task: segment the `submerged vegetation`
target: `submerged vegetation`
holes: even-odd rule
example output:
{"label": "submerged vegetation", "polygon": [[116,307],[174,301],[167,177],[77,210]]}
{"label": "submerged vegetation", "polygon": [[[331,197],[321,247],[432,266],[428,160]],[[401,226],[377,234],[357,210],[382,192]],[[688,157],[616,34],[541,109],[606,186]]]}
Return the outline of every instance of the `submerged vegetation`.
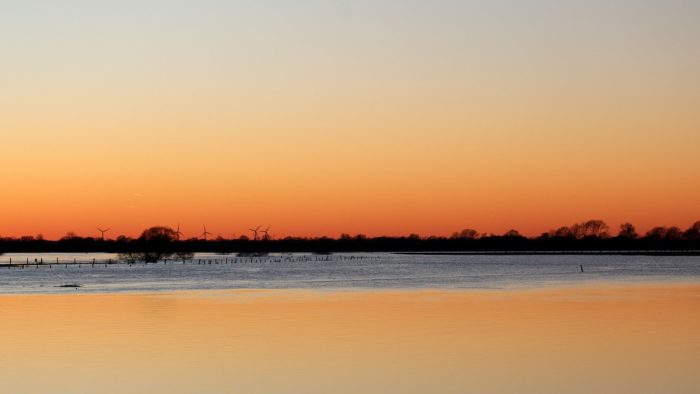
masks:
{"label": "submerged vegetation", "polygon": [[680,253],[697,253],[700,249],[700,220],[686,229],[675,227],[654,227],[644,234],[639,234],[634,225],[624,222],[613,235],[607,224],[600,220],[590,220],[554,229],[535,237],[525,237],[516,230],[510,230],[501,235],[481,233],[469,228],[455,232],[449,237],[432,236],[422,237],[416,234],[398,237],[368,237],[361,234],[355,235],[343,234],[338,238],[321,237],[315,238],[288,237],[279,239],[268,237],[252,240],[245,236],[235,239],[216,238],[206,239],[193,238],[185,240],[179,240],[180,231],[171,228],[159,226],[146,229],[137,239],[119,235],[116,239],[81,237],[71,232],[57,241],[47,240],[41,237],[0,238],[0,252],[104,252],[119,253],[122,260],[131,261],[154,261],[174,257],[180,259],[191,258],[194,252],[238,253],[242,255],[254,255],[272,252],[311,252],[321,254],[337,252],[381,251],[404,252],[439,251],[461,251],[524,252],[547,251],[557,252],[594,251],[606,252],[625,251],[674,251]]}

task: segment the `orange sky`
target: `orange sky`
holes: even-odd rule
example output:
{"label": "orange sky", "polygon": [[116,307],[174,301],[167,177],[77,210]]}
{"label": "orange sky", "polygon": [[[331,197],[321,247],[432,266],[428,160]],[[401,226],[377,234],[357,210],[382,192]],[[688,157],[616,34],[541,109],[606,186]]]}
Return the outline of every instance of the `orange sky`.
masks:
{"label": "orange sky", "polygon": [[0,237],[41,233],[52,239],[71,231],[96,236],[96,225],[113,229],[110,234],[137,235],[145,226],[181,224],[186,236],[198,236],[204,223],[214,235],[242,235],[248,227],[271,224],[275,235],[338,235],[342,232],[395,235],[412,233],[445,235],[466,227],[499,234],[511,228],[533,235],[561,225],[598,217],[613,226],[631,220],[642,232],[654,225],[687,226],[700,218],[700,156],[699,31],[691,17],[694,5],[617,6],[576,3],[552,6],[537,2],[522,10],[520,5],[446,4],[440,9],[398,2],[345,4],[337,9],[312,0],[303,8],[203,4],[168,8],[165,2],[128,2],[111,8],[82,1],[67,9],[29,1],[0,5],[0,34],[8,41],[0,76],[0,159],[2,196],[0,200]]}

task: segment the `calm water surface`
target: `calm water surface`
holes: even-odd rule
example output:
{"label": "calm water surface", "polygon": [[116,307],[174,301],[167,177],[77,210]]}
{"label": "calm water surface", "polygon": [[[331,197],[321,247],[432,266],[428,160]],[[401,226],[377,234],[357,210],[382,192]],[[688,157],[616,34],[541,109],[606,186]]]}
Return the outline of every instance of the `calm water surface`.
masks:
{"label": "calm water surface", "polygon": [[[341,289],[426,288],[459,289],[543,287],[588,282],[629,282],[695,280],[700,279],[700,256],[439,256],[376,254],[339,254],[328,256],[296,255],[277,255],[255,258],[202,254],[187,262],[177,261],[156,264],[112,265],[105,266],[102,262],[116,261],[117,256],[105,254],[7,254],[0,257],[0,293],[64,293],[76,290],[57,287],[66,284],[80,284],[79,292],[154,291],[251,288],[260,289]],[[51,266],[16,268],[1,267],[10,262],[38,261],[71,263],[75,261],[89,263],[95,260],[97,264],[77,265],[55,264]],[[585,272],[579,272],[582,264]]]}
{"label": "calm water surface", "polygon": [[[0,268],[0,383],[3,392],[20,393],[587,393],[695,393],[700,391],[700,302],[699,259],[695,257],[577,256],[410,256],[378,254],[330,256],[328,262],[300,255],[229,261],[233,256],[199,255],[196,262],[125,266],[60,266],[33,268]],[[0,256],[0,264],[10,259],[107,260],[115,256],[101,255]],[[79,290],[55,287],[65,283],[80,283]]]}

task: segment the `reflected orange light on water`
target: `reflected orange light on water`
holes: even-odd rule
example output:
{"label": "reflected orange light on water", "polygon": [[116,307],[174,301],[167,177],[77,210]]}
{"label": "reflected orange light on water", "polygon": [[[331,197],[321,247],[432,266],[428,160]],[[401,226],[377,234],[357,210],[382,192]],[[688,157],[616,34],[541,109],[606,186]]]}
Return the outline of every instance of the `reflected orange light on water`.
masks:
{"label": "reflected orange light on water", "polygon": [[5,391],[17,392],[318,392],[694,392],[700,384],[695,368],[700,353],[700,285],[661,285],[491,291],[232,291],[145,294],[0,296],[0,373]]}

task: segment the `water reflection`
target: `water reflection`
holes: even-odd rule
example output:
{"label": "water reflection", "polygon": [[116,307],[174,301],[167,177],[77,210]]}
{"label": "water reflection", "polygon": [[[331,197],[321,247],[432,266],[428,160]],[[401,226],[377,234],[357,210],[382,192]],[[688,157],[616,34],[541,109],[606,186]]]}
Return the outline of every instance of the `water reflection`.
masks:
{"label": "water reflection", "polygon": [[696,392],[700,382],[694,368],[700,357],[700,285],[603,286],[534,290],[465,291],[314,291],[292,290],[203,291],[147,294],[48,295],[0,296],[0,372],[6,392],[164,392],[171,393],[216,392],[628,392]]}

